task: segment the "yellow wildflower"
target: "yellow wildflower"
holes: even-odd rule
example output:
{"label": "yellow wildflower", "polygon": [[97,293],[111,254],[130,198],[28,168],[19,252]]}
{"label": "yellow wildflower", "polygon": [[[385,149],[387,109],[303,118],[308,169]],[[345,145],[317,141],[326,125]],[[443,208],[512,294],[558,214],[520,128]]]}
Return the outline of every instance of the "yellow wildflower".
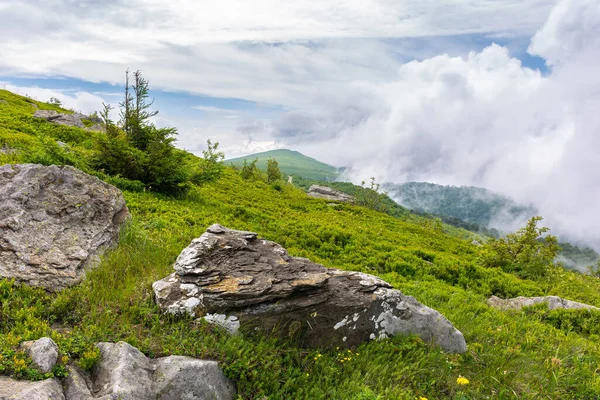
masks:
{"label": "yellow wildflower", "polygon": [[417,399],[420,400],[429,400],[425,397],[421,396]]}
{"label": "yellow wildflower", "polygon": [[469,384],[469,380],[466,378],[462,376],[460,376],[456,379],[456,383],[459,385],[465,385]]}

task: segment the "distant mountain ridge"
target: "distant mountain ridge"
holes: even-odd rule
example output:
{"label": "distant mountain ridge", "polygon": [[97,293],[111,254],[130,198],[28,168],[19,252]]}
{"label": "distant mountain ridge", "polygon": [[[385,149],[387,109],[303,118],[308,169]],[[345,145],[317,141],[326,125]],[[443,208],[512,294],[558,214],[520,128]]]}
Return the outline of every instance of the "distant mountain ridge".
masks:
{"label": "distant mountain ridge", "polygon": [[401,184],[395,184],[387,183],[382,186],[394,200],[411,210],[453,217],[469,223],[475,223],[484,227],[501,229],[505,226],[509,226],[528,219],[533,216],[538,214],[538,210],[532,205],[520,204],[507,197],[483,188],[468,186],[446,186],[423,182],[409,182]]}
{"label": "distant mountain ridge", "polygon": [[245,162],[250,163],[257,158],[257,167],[261,169],[266,169],[267,165],[267,160],[270,158],[277,160],[281,172],[286,175],[295,175],[310,179],[325,181],[332,181],[338,178],[340,174],[340,170],[335,167],[319,161],[313,158],[306,156],[299,152],[287,149],[279,149],[275,150],[252,154],[242,157],[225,160],[225,164],[229,165],[240,166]]}

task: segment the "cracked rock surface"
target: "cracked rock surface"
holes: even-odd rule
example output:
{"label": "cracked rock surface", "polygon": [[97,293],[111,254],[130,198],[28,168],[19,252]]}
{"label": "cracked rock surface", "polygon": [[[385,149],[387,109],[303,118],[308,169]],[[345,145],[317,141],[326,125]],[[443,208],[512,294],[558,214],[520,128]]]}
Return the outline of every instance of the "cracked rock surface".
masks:
{"label": "cracked rock surface", "polygon": [[460,353],[467,351],[463,335],[443,315],[394,289],[386,282],[374,276],[363,273],[330,269],[304,258],[291,257],[284,248],[274,242],[258,238],[256,233],[232,230],[216,224],[209,227],[202,236],[194,240],[179,256],[174,266],[175,272],[167,277],[154,283],[153,288],[158,305],[166,312],[174,314],[189,314],[220,325],[232,333],[244,326],[285,337],[296,339],[301,346],[312,347],[354,346],[369,340],[397,335],[416,334],[425,341],[434,343],[446,351]]}
{"label": "cracked rock surface", "polygon": [[34,164],[0,165],[0,277],[7,278],[57,291],[77,283],[83,278],[86,268],[94,265],[102,251],[116,243],[121,225],[130,216],[120,189],[70,166],[45,166]]}

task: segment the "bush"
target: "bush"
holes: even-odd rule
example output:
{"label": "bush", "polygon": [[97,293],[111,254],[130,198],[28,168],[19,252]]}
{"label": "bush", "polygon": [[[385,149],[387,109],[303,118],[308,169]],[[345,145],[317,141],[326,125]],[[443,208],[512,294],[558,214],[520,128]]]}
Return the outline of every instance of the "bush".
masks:
{"label": "bush", "polygon": [[508,234],[505,238],[495,239],[490,239],[486,245],[482,246],[481,261],[485,267],[499,267],[508,272],[513,273],[520,277],[533,279],[542,277],[546,275],[560,249],[556,237],[549,235],[542,237],[549,229],[545,227],[538,228],[537,223],[543,219],[538,216],[531,218],[526,227],[519,229],[516,233]]}

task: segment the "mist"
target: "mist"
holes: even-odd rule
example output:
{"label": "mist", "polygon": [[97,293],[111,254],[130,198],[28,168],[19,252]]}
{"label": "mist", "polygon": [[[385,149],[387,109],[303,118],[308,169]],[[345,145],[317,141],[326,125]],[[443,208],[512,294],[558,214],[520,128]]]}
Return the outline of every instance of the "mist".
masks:
{"label": "mist", "polygon": [[[549,68],[549,73],[524,67],[519,59],[512,57],[507,48],[494,44],[463,57],[451,57],[444,54],[423,60],[402,64],[394,80],[380,83],[360,82],[352,85],[351,91],[360,101],[336,105],[331,112],[320,116],[321,126],[337,126],[337,135],[323,134],[322,140],[306,143],[290,134],[290,126],[280,136],[311,155],[339,166],[346,166],[346,178],[357,183],[372,176],[381,182],[423,181],[447,185],[469,185],[483,187],[507,196],[520,203],[535,205],[551,232],[562,240],[584,243],[598,250],[600,246],[600,159],[596,153],[600,145],[600,75],[596,72],[600,61],[600,0],[561,0],[552,10],[547,20],[531,39],[527,52],[544,59]],[[344,124],[344,108],[361,117]],[[333,120],[328,123],[322,122],[328,116]]]}

